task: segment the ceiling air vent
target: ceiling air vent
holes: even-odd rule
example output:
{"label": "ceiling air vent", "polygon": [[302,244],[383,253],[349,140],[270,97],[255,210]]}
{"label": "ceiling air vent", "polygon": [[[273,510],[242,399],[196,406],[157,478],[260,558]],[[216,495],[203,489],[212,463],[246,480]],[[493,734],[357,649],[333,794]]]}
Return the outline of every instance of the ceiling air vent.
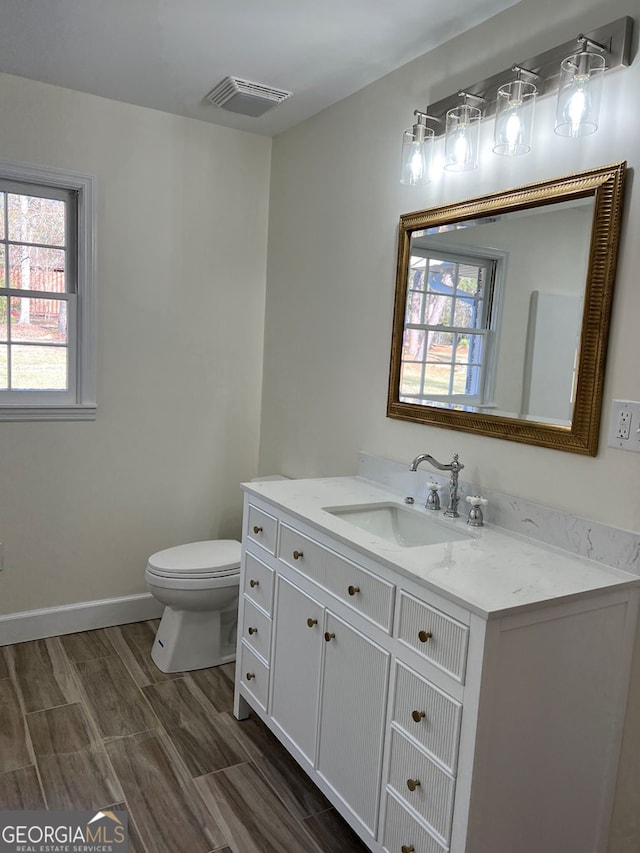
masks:
{"label": "ceiling air vent", "polygon": [[258,117],[290,97],[292,93],[261,84],[243,80],[235,77],[226,77],[206,96],[206,100],[224,109],[247,116]]}

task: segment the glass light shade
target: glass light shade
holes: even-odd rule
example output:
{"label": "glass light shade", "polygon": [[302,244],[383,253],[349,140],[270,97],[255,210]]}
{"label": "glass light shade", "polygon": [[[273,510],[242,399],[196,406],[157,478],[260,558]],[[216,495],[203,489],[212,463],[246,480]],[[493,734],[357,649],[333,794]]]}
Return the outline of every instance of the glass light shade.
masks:
{"label": "glass light shade", "polygon": [[598,128],[603,78],[606,65],[604,57],[600,54],[583,51],[565,58],[562,62],[556,113],[555,134],[567,137],[579,137],[594,133]]}
{"label": "glass light shade", "polygon": [[503,156],[517,156],[528,153],[531,149],[531,143],[533,127],[534,111],[537,89],[532,83],[521,80],[516,80],[500,87],[497,92],[496,113],[494,133],[494,153]]}
{"label": "glass light shade", "polygon": [[480,109],[467,104],[463,104],[448,111],[446,115],[445,156],[444,169],[451,171],[466,171],[476,169],[478,165],[479,131],[482,114]]}
{"label": "glass light shade", "polygon": [[417,124],[404,131],[403,139],[400,183],[407,185],[425,185],[429,183],[433,149],[434,130],[421,124]]}

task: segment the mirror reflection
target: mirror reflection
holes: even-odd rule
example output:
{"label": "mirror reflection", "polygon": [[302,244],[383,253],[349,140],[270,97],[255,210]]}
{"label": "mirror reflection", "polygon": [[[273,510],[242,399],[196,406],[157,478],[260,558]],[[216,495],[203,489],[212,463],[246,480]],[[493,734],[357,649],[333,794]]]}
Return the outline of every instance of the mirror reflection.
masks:
{"label": "mirror reflection", "polygon": [[401,402],[443,407],[567,425],[571,423],[575,394],[575,382],[594,204],[594,198],[582,198],[499,215],[415,230],[411,233],[399,392]]}
{"label": "mirror reflection", "polygon": [[626,163],[618,163],[564,177],[401,216],[387,416],[591,455],[597,452],[606,351],[622,209],[622,197]]}

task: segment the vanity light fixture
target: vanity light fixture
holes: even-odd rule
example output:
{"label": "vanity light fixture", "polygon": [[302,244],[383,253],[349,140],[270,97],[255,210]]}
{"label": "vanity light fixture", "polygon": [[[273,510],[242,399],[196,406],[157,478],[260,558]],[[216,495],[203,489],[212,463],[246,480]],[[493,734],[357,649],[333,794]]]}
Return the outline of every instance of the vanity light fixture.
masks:
{"label": "vanity light fixture", "polygon": [[528,153],[531,148],[535,102],[537,94],[537,86],[532,82],[522,79],[523,73],[537,80],[538,75],[514,64],[512,70],[517,75],[514,80],[499,87],[497,94],[493,152],[502,156],[517,156]]}
{"label": "vanity light fixture", "polygon": [[[604,72],[618,67],[630,65],[633,18],[626,16],[557,46],[522,62],[429,105],[426,111],[415,110],[418,121],[405,135],[403,141],[402,182],[406,184],[428,184],[428,167],[435,138],[445,133],[444,169],[448,171],[464,171],[477,167],[477,155],[481,120],[495,114],[494,153],[505,156],[515,156],[527,153],[532,145],[533,114],[536,97],[558,92],[555,131],[560,137],[579,138],[597,130]],[[441,121],[433,130],[426,127],[426,119]]]}
{"label": "vanity light fixture", "polygon": [[575,138],[591,134],[598,129],[599,114],[604,74],[606,63],[603,54],[608,51],[607,47],[581,34],[577,40],[582,50],[567,57],[562,61],[557,103],[555,133],[562,136]]}
{"label": "vanity light fixture", "polygon": [[445,156],[444,169],[451,171],[469,171],[478,168],[479,133],[482,111],[479,107],[469,103],[470,99],[477,104],[484,103],[484,98],[470,94],[465,91],[460,91],[457,96],[463,98],[463,103],[447,111],[446,115]]}
{"label": "vanity light fixture", "polygon": [[416,123],[405,131],[403,136],[401,172],[401,183],[408,185],[424,185],[430,182],[429,174],[431,167],[433,148],[434,130],[426,125],[427,120],[440,121],[425,113],[415,109]]}

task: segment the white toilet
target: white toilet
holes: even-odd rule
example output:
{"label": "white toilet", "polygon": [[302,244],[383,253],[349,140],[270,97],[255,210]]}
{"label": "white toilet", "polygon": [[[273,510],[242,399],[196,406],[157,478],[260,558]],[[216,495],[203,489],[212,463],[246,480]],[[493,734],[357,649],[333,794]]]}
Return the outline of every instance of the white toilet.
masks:
{"label": "white toilet", "polygon": [[185,671],[215,666],[235,660],[236,635],[241,545],[236,540],[211,540],[180,545],[155,553],[149,558],[145,573],[145,581],[150,592],[165,608],[152,649],[152,660],[162,672]]}

